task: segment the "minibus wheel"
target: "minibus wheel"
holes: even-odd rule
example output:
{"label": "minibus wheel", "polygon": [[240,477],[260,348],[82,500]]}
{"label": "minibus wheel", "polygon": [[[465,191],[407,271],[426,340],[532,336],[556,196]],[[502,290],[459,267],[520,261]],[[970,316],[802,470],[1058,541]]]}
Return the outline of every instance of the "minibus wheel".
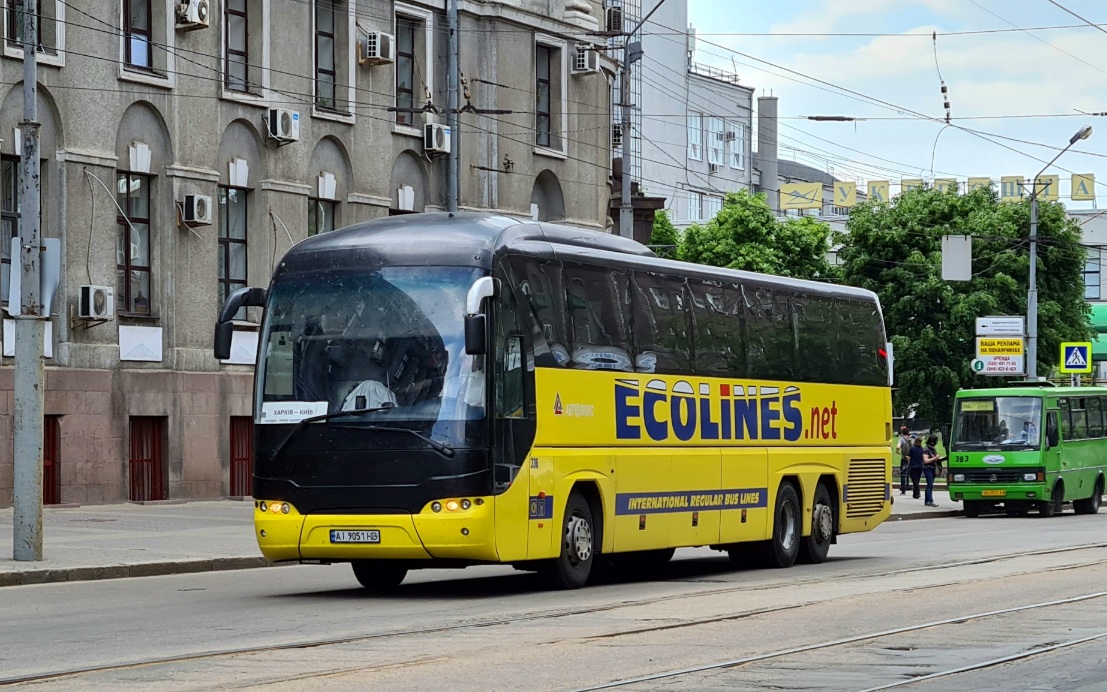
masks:
{"label": "minibus wheel", "polygon": [[1052,517],[1063,512],[1063,504],[1064,490],[1063,483],[1057,482],[1054,486],[1049,500],[1037,502],[1040,517]]}
{"label": "minibus wheel", "polygon": [[1074,511],[1078,514],[1094,514],[1098,513],[1101,503],[1104,490],[1104,480],[1102,475],[1095,482],[1091,496],[1081,500],[1074,501],[1073,505]]}

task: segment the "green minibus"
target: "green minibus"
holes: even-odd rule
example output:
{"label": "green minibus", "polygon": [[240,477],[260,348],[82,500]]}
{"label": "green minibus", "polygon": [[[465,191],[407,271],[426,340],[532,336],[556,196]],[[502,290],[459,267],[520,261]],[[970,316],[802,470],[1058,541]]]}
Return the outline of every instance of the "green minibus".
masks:
{"label": "green minibus", "polygon": [[958,391],[956,395],[953,427],[949,455],[947,482],[951,500],[962,502],[965,516],[972,517],[1001,508],[1010,516],[1026,516],[1033,508],[1046,517],[1060,513],[1066,503],[1071,503],[1077,514],[1093,514],[1099,511],[1107,467],[1107,387],[1055,387],[1042,383],[1027,383],[1009,387]]}

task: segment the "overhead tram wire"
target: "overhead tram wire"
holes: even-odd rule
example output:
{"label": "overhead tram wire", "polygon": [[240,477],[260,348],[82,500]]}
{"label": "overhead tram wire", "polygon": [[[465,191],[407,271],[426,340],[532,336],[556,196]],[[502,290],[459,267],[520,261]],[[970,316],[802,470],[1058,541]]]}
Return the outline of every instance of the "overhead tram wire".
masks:
{"label": "overhead tram wire", "polygon": [[1104,74],[1107,74],[1107,70],[1093,64],[1076,55],[1065,50],[1036,35],[1032,30],[1023,28],[984,6],[976,0],[967,0],[972,4],[982,10],[1008,24],[1017,30],[1025,33],[1048,46]]}
{"label": "overhead tram wire", "polygon": [[[909,39],[930,38],[931,32],[922,33],[904,32],[894,33],[886,32],[697,32],[697,36],[726,37],[763,37],[774,38],[778,37],[789,38],[803,37],[822,38],[904,38]],[[937,32],[940,37],[952,37],[1010,33],[1027,30],[1038,31],[1063,30],[1086,28],[1089,24],[1054,25],[1011,29],[1004,28]],[[670,32],[646,32],[646,35],[662,36],[683,35],[677,29]],[[1092,24],[1092,28],[1101,28],[1107,24],[1096,25]]]}
{"label": "overhead tram wire", "polygon": [[1103,33],[1107,34],[1107,29],[1102,25],[1094,23],[1073,11],[1055,0],[1047,0],[1048,2],[1074,17],[1082,21],[1086,25],[1096,29]]}

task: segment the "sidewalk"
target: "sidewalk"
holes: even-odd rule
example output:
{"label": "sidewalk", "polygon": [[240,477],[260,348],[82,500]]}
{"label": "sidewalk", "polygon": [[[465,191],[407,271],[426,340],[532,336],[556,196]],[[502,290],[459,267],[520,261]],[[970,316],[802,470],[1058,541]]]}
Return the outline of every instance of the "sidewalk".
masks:
{"label": "sidewalk", "polygon": [[[40,562],[17,562],[12,559],[12,509],[0,509],[0,587],[64,581],[78,581],[264,567],[270,564],[261,555],[254,538],[252,520],[253,502],[224,500],[162,505],[107,505],[44,509],[44,560]],[[959,515],[959,505],[936,493],[940,508],[927,508],[919,501],[893,491],[894,505],[891,521]]]}

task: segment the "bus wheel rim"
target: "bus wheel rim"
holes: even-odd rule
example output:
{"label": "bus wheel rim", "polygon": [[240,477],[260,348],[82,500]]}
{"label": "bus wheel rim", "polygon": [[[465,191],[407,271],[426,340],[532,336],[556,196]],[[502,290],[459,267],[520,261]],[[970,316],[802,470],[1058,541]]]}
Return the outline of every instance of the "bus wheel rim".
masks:
{"label": "bus wheel rim", "polygon": [[816,541],[821,544],[831,540],[833,529],[833,522],[832,513],[829,507],[824,504],[820,503],[816,505],[814,515],[814,529],[813,533]]}
{"label": "bus wheel rim", "polygon": [[565,535],[565,545],[570,559],[576,564],[586,562],[592,556],[592,532],[589,524],[584,518],[577,515],[572,515],[567,523]]}
{"label": "bus wheel rim", "polygon": [[791,550],[795,541],[796,530],[795,511],[793,507],[790,503],[785,503],[781,508],[780,515],[781,529],[781,545],[786,550]]}

